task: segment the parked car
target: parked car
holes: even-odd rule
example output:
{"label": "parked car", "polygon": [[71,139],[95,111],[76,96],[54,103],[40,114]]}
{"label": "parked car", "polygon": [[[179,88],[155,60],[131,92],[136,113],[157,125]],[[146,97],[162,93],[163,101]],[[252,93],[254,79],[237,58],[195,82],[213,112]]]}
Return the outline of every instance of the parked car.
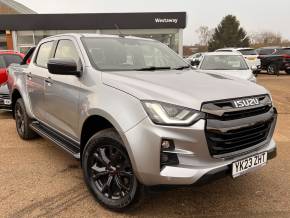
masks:
{"label": "parked car", "polygon": [[290,48],[269,47],[265,48],[256,49],[259,54],[259,58],[261,61],[261,68],[269,73],[279,75],[279,71],[284,71],[288,74],[290,74]]}
{"label": "parked car", "polygon": [[[91,34],[65,34],[51,37],[41,40],[34,53],[30,65],[14,65],[9,68],[8,86],[10,91],[17,132],[22,139],[32,139],[38,134],[49,139],[80,160],[86,184],[93,195],[102,205],[113,210],[123,210],[139,202],[145,186],[164,185],[184,185],[199,184],[223,175],[230,175],[235,178],[267,164],[276,154],[276,145],[273,139],[273,134],[277,117],[277,112],[272,103],[270,95],[264,87],[243,80],[207,73],[196,72],[186,62],[167,46],[155,40],[132,37],[110,36]],[[233,61],[243,66],[247,64],[238,62],[235,57]]]}
{"label": "parked car", "polygon": [[7,68],[10,64],[15,63],[20,63],[25,55],[22,54],[14,51],[0,50],[0,110],[11,110],[11,100],[10,100],[8,88],[6,84],[7,82]]}
{"label": "parked car", "polygon": [[257,69],[255,72],[255,73],[259,73],[261,70],[260,71],[261,66],[261,62],[259,58],[257,57],[259,56],[256,50],[252,48],[224,48],[222,49],[218,49],[217,52],[238,52],[243,55],[247,63],[250,68],[256,65]]}
{"label": "parked car", "polygon": [[199,72],[219,74],[234,77],[239,77],[237,78],[248,80],[252,82],[256,82],[256,78],[254,74],[253,73],[257,68],[254,66],[251,67],[253,68],[249,68],[242,55],[238,53],[234,52],[212,52],[208,53],[203,53],[201,58],[200,59],[200,63],[198,60],[195,67]]}

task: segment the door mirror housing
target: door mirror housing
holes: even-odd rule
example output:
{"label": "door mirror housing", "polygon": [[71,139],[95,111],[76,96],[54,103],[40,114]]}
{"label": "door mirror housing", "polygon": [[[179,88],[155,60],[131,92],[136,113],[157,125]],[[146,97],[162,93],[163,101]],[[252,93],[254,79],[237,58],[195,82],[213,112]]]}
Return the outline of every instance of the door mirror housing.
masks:
{"label": "door mirror housing", "polygon": [[254,66],[251,66],[251,70],[254,72],[256,72],[258,69],[256,65],[252,65]]}
{"label": "door mirror housing", "polygon": [[189,63],[193,66],[198,67],[198,66],[200,63],[200,61],[196,59],[193,60]]}
{"label": "door mirror housing", "polygon": [[81,73],[82,72],[78,71],[77,63],[72,59],[56,58],[53,58],[49,59],[47,66],[48,68],[48,70],[51,74],[64,75],[73,75],[79,77],[80,77]]}

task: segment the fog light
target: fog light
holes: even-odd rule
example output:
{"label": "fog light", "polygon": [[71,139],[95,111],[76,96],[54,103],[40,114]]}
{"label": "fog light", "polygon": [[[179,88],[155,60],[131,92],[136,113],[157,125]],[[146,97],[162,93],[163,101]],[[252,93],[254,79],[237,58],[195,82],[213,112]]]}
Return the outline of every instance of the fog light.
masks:
{"label": "fog light", "polygon": [[171,166],[178,165],[179,163],[178,157],[177,154],[174,153],[175,149],[175,145],[173,140],[169,139],[162,139],[161,143],[160,160],[160,166],[161,170],[164,166]]}
{"label": "fog light", "polygon": [[164,150],[162,151],[167,150],[174,150],[175,148],[173,140],[165,139],[163,139],[161,143],[161,150]]}

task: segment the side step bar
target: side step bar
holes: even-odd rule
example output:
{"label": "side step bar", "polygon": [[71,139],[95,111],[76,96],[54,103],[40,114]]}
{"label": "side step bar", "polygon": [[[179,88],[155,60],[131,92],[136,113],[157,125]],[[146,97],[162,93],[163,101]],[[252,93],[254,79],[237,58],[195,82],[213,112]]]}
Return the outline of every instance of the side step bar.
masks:
{"label": "side step bar", "polygon": [[48,139],[59,146],[63,149],[69,153],[77,159],[80,159],[80,145],[76,142],[75,142],[68,138],[61,135],[55,131],[48,127],[36,121],[35,121],[30,124],[31,129],[32,129],[41,136]]}

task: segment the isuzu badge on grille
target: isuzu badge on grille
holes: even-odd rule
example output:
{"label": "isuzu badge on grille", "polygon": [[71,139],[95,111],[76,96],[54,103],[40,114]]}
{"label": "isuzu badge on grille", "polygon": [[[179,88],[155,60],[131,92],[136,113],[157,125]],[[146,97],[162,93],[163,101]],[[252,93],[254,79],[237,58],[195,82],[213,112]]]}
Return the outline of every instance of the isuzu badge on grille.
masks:
{"label": "isuzu badge on grille", "polygon": [[240,108],[252,106],[259,105],[260,103],[258,98],[248,98],[250,99],[245,99],[237,100],[233,101],[236,108]]}

